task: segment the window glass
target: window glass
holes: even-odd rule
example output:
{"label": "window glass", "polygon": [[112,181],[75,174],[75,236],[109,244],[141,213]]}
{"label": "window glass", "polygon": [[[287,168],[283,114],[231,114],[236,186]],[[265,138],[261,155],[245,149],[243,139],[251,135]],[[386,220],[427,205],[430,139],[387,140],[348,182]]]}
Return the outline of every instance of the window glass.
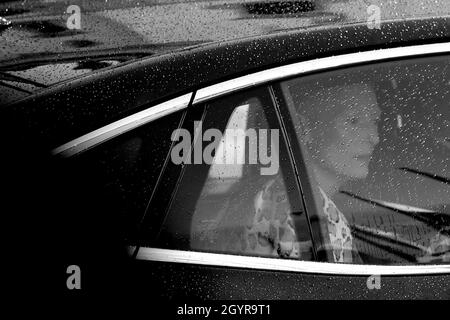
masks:
{"label": "window glass", "polygon": [[421,264],[450,262],[450,57],[430,57],[419,59],[393,62],[330,72],[294,79],[281,83],[281,89],[295,125],[296,139],[302,150],[302,158],[308,171],[309,183],[313,191],[316,213],[320,220],[325,241],[323,245],[331,250],[333,262],[377,264]]}
{"label": "window glass", "polygon": [[[267,87],[230,96],[213,101],[204,106],[205,110],[201,121],[184,124],[188,126],[197,125],[197,137],[189,137],[193,144],[187,153],[190,157],[183,160],[185,165],[179,185],[175,193],[161,232],[158,245],[165,248],[278,258],[288,258],[310,260],[313,256],[308,227],[292,168],[292,166]],[[172,152],[177,154],[179,149],[175,146]],[[179,138],[178,143],[183,144],[186,140]],[[203,144],[197,149],[196,145],[200,140]],[[203,156],[196,157],[195,152]]]}
{"label": "window glass", "polygon": [[165,161],[168,156],[171,144],[170,135],[179,125],[183,110],[167,116],[133,130],[100,145],[79,155],[69,159],[76,173],[76,180],[84,192],[83,198],[90,204],[98,205],[98,216],[103,215],[105,219],[114,220],[127,244],[135,244],[138,226],[144,214],[153,190],[157,182]]}

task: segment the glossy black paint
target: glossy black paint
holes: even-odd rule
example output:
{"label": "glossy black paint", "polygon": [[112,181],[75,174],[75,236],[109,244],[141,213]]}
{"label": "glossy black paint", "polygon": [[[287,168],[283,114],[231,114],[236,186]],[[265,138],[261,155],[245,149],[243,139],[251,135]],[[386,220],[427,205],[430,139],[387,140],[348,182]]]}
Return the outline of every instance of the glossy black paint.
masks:
{"label": "glossy black paint", "polygon": [[377,299],[450,299],[450,275],[416,276],[382,276],[380,289],[368,289],[367,284],[368,277],[304,274],[298,273],[215,267],[178,264],[147,262],[137,262],[135,267],[140,277],[130,277],[139,292],[143,292],[150,288],[158,293],[159,297],[166,299],[177,299],[181,301],[194,298],[203,299],[245,299],[266,300],[293,299],[297,300],[322,299],[368,300]]}

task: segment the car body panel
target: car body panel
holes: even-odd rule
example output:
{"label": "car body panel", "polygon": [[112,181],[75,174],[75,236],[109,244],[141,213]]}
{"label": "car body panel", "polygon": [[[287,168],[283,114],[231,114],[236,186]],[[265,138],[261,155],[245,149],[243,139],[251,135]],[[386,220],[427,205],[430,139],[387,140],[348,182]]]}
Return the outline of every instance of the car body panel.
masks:
{"label": "car body panel", "polygon": [[[50,151],[64,143],[137,112],[204,87],[251,73],[291,63],[355,52],[423,44],[446,43],[450,42],[450,17],[383,23],[381,30],[368,29],[366,24],[289,31],[253,38],[246,38],[194,47],[171,53],[145,58],[105,70],[99,70],[82,77],[57,84],[24,99],[1,108],[3,140],[13,137],[5,149],[21,156],[19,179],[11,178],[11,190],[30,195],[23,205],[28,209],[34,208],[34,201],[39,205],[46,206],[38,191],[53,163],[33,162],[35,156],[46,160]],[[116,229],[101,217],[88,217],[85,221],[72,212],[79,205],[88,211],[96,208],[84,208],[82,199],[71,199],[66,208],[73,215],[65,216],[56,210],[59,214],[27,218],[44,224],[50,222],[51,227],[66,226],[76,238],[67,240],[65,227],[54,231],[56,237],[44,234],[42,242],[53,244],[64,238],[62,251],[44,253],[44,266],[48,266],[55,259],[64,264],[83,256],[85,247],[77,247],[78,242],[98,232],[101,240],[87,255],[89,260],[83,261],[82,266],[94,283],[90,288],[93,292],[114,294],[126,288],[131,291],[168,298],[241,299],[304,299],[353,298],[370,299],[416,298],[450,299],[450,275],[381,276],[381,289],[368,289],[368,276],[322,275],[283,271],[270,271],[163,262],[135,261],[113,264],[109,260],[121,255],[115,252],[117,243],[110,244],[106,239]],[[23,222],[13,226],[22,231]],[[64,199],[58,199],[57,210]],[[114,277],[120,278],[120,283],[113,281]],[[85,234],[83,227],[90,229]]]}
{"label": "car body panel", "polygon": [[139,292],[144,292],[151,287],[162,299],[225,299],[238,300],[243,299],[266,300],[289,299],[297,300],[320,299],[357,299],[361,300],[380,299],[450,299],[450,275],[402,276],[380,276],[380,289],[375,288],[369,289],[367,284],[369,277],[361,276],[324,275],[244,269],[155,262],[139,261],[133,267],[137,273],[130,276],[130,280]]}

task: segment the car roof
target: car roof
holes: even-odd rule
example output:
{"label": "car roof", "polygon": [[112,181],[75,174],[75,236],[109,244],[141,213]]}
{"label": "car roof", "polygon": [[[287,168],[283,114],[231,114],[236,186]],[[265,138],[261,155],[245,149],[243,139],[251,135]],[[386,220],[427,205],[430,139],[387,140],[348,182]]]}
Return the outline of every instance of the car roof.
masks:
{"label": "car roof", "polygon": [[71,81],[67,81],[3,108],[8,114],[2,119],[20,119],[21,126],[37,128],[52,148],[86,133],[150,106],[205,86],[243,75],[286,64],[335,55],[369,50],[431,43],[446,42],[450,41],[450,17],[442,18],[416,19],[401,21],[384,22],[379,29],[369,29],[366,23],[344,26],[285,31],[274,34],[220,42],[192,47],[166,54],[139,59],[104,71],[100,70],[89,75]]}

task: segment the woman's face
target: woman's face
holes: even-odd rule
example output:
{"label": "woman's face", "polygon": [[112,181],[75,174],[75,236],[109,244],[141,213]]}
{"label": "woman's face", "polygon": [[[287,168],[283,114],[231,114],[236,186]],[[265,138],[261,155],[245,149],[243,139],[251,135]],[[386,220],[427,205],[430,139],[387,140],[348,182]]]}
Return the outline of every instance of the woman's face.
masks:
{"label": "woman's face", "polygon": [[379,143],[378,127],[378,123],[381,111],[378,106],[375,93],[370,86],[362,85],[355,85],[347,87],[341,87],[338,91],[333,94],[333,106],[338,109],[338,116],[334,118],[328,126],[323,126],[319,146],[316,154],[319,159],[319,166],[345,179],[364,178],[368,175],[369,169],[369,163],[375,147]]}

